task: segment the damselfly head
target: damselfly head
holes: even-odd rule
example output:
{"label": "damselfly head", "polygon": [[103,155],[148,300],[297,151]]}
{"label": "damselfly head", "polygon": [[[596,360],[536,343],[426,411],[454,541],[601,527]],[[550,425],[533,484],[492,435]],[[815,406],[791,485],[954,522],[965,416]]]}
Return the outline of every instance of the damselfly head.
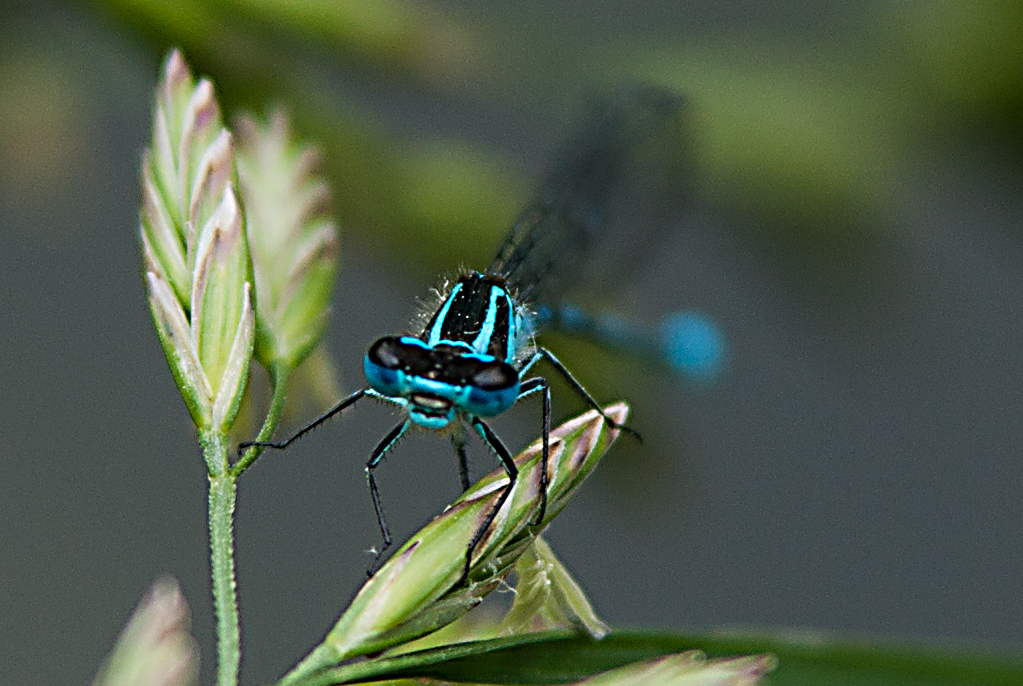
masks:
{"label": "damselfly head", "polygon": [[453,422],[460,410],[472,416],[491,417],[503,412],[513,405],[519,394],[519,373],[511,364],[490,355],[475,353],[467,346],[446,344],[431,346],[416,338],[408,336],[396,337],[379,338],[369,349],[364,359],[364,373],[372,390],[389,398],[400,399],[409,408],[411,420],[417,425],[431,429],[443,429]]}

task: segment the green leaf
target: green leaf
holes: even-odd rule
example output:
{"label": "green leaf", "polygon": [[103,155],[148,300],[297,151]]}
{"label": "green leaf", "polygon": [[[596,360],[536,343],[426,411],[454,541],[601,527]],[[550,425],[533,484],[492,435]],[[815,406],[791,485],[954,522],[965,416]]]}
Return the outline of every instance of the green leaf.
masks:
{"label": "green leaf", "polygon": [[765,683],[761,679],[776,667],[777,662],[773,655],[762,655],[709,659],[700,651],[694,650],[630,664],[600,673],[592,677],[576,682],[574,686],[754,686]]}
{"label": "green leaf", "polygon": [[348,665],[325,671],[299,682],[304,686],[354,683],[373,680],[408,678],[429,678],[447,681],[498,684],[564,684],[638,661],[698,649],[713,657],[771,653],[778,657],[779,665],[769,678],[772,686],[1017,686],[1023,682],[1023,655],[937,646],[840,637],[821,632],[684,634],[620,631],[599,641],[567,632],[549,632],[458,644]]}

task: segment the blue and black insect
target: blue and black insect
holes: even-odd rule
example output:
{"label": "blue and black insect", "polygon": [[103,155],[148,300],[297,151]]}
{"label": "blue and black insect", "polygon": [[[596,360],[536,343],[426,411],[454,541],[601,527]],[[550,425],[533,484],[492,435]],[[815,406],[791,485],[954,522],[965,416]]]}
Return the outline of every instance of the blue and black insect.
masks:
{"label": "blue and black insect", "polygon": [[377,560],[393,541],[384,517],[374,472],[383,458],[412,426],[449,433],[457,456],[462,489],[470,488],[466,443],[468,430],[474,431],[498,457],[510,480],[467,546],[463,582],[467,577],[474,551],[511,491],[519,473],[510,452],[485,420],[505,412],[523,398],[537,394],[542,402],[542,441],[541,500],[536,522],[542,521],[546,506],[552,394],[546,377],[533,374],[538,364],[545,362],[562,377],[587,404],[601,413],[610,426],[636,433],[615,423],[554,354],[535,341],[538,325],[556,322],[562,309],[539,306],[557,285],[562,287],[596,241],[602,240],[606,207],[613,190],[644,140],[654,131],[681,127],[682,98],[654,87],[644,87],[618,98],[562,149],[533,202],[522,213],[486,271],[468,271],[454,280],[435,312],[413,334],[380,338],[370,346],[362,364],[368,386],[348,397],[283,442],[244,442],[240,449],[255,446],[282,449],[367,395],[403,408],[406,416],[377,444],[366,464],[369,489],[383,541]]}

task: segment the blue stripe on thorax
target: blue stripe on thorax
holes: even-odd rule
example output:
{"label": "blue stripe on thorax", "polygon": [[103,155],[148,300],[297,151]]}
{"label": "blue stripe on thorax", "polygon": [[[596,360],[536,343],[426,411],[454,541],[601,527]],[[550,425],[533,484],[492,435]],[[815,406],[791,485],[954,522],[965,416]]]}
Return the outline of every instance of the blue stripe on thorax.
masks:
{"label": "blue stripe on thorax", "polygon": [[441,342],[440,334],[443,329],[444,324],[455,297],[461,291],[462,285],[459,281],[452,289],[446,298],[440,310],[434,317],[434,324],[430,331],[426,342],[428,346],[433,347]]}
{"label": "blue stripe on thorax", "polygon": [[490,291],[489,303],[484,320],[479,334],[473,342],[471,347],[476,351],[482,353],[489,351],[491,340],[494,333],[495,323],[498,309],[497,305],[497,301],[504,293],[503,289],[491,286]]}

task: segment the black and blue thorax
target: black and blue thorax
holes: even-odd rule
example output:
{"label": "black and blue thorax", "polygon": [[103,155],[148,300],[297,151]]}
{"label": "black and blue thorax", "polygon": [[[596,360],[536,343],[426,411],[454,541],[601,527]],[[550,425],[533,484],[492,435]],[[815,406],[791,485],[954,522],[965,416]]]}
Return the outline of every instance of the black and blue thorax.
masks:
{"label": "black and blue thorax", "polygon": [[461,413],[481,417],[493,417],[510,408],[520,395],[520,364],[532,350],[532,326],[526,309],[516,303],[503,277],[471,271],[458,279],[418,336],[392,336],[379,339],[369,349],[364,359],[364,371],[370,387],[378,393],[406,406],[414,423],[425,428],[446,429]]}

